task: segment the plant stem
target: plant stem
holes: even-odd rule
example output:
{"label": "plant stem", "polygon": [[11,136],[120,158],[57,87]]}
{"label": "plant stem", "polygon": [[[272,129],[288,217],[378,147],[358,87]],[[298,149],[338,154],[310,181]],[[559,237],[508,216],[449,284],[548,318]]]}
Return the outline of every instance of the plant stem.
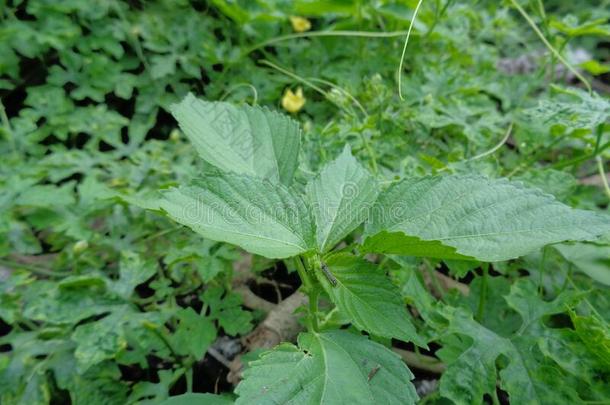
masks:
{"label": "plant stem", "polygon": [[551,165],[551,168],[557,169],[561,169],[566,167],[573,166],[577,164],[595,157],[610,146],[610,142],[607,142],[599,147],[597,153],[584,154],[563,162],[558,162],[555,164]]}
{"label": "plant stem", "polygon": [[506,142],[510,136],[512,131],[513,125],[511,122],[505,134],[501,140],[500,142],[490,149],[475,156],[467,160],[469,161],[473,161],[487,156],[492,154],[502,147]]}
{"label": "plant stem", "polygon": [[314,37],[354,37],[377,38],[386,38],[399,37],[404,35],[408,32],[403,31],[383,32],[357,31],[352,31],[339,30],[335,31],[311,31],[307,32],[290,34],[276,37],[259,43],[248,49],[243,53],[246,55],[260,48],[276,43],[288,40],[301,38]]}
{"label": "plant stem", "polygon": [[567,61],[549,42],[526,11],[520,6],[516,0],[509,0],[527,22],[544,44],[555,57],[571,72],[584,84],[589,93],[591,93],[592,89],[589,83],[584,76]]}
{"label": "plant stem", "polygon": [[476,319],[480,322],[482,320],[484,313],[485,304],[487,296],[488,284],[488,272],[489,264],[485,262],[482,266],[483,274],[481,287],[481,291],[479,296],[479,300]]}
{"label": "plant stem", "polygon": [[304,292],[308,295],[309,303],[309,313],[307,319],[307,327],[310,332],[314,332],[318,330],[317,314],[318,310],[318,305],[319,289],[315,287],[310,277],[308,272],[303,263],[301,257],[297,257],[295,260],[297,271],[301,279]]}
{"label": "plant stem", "polygon": [[407,47],[414,23],[417,17],[418,12],[420,7],[424,0],[419,0],[414,11],[407,33],[404,44],[397,72],[398,78],[397,76],[398,82],[398,92],[400,100],[404,100],[402,93],[402,72],[405,54],[406,54]]}
{"label": "plant stem", "polygon": [[596,158],[598,170],[604,187],[604,189],[609,199],[610,199],[610,187],[608,183],[606,175],[603,164],[603,160],[599,154]]}
{"label": "plant stem", "polygon": [[539,268],[539,282],[538,291],[541,297],[545,296],[544,295],[543,280],[544,282],[544,275],[546,267],[546,262],[548,250],[547,246],[545,246],[542,250],[542,256]]}
{"label": "plant stem", "polygon": [[54,271],[40,267],[21,263],[5,259],[0,259],[0,263],[11,268],[21,268],[38,275],[50,277],[57,277],[59,278],[68,276],[72,274],[71,272],[60,272]]}

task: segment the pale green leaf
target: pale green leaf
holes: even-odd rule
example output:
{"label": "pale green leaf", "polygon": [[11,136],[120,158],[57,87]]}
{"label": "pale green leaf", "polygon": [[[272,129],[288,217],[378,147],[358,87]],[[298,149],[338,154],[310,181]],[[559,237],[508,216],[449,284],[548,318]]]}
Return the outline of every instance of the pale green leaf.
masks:
{"label": "pale green leaf", "polygon": [[326,263],[330,271],[337,281],[334,287],[323,274],[319,274],[318,278],[333,302],[341,311],[349,317],[353,325],[360,329],[379,336],[414,342],[422,347],[427,343],[419,336],[410,320],[410,316],[402,299],[398,288],[392,284],[388,277],[374,264],[347,254],[332,256]]}
{"label": "pale green leaf", "polygon": [[210,174],[185,186],[164,191],[164,199],[159,205],[174,220],[189,227],[209,239],[231,243],[240,246],[250,252],[271,258],[284,258],[294,256],[312,249],[315,245],[313,227],[308,209],[304,202],[294,191],[279,184],[273,184],[268,181],[248,176],[229,174]]}
{"label": "pale green leaf", "polygon": [[298,156],[300,145],[300,131],[297,123],[287,116],[261,107],[239,106],[224,102],[208,102],[198,99],[190,93],[179,103],[171,106],[171,112],[201,157],[214,166],[222,170],[268,179],[288,185],[292,183],[294,173],[298,164]]}
{"label": "pale green leaf", "polygon": [[[453,176],[427,177],[419,179],[406,179],[396,184],[380,195],[365,231],[365,251],[421,256],[431,256],[445,258],[471,257],[483,261],[502,261],[518,257],[549,244],[570,240],[591,240],[610,230],[610,217],[592,212],[573,209],[536,189],[527,188],[521,183],[502,179],[494,180],[479,176]],[[402,244],[400,233],[408,237],[409,243]],[[442,248],[439,242],[444,246],[455,251]],[[400,240],[393,240],[395,234]]]}
{"label": "pale green leaf", "polygon": [[244,379],[235,390],[239,397],[235,404],[365,404],[369,405],[382,404],[413,404],[418,399],[414,388],[410,381],[413,375],[399,357],[387,348],[364,337],[344,331],[334,331],[325,333],[301,334],[298,340],[299,347],[285,343],[262,355],[260,360],[252,362],[244,374]]}
{"label": "pale green leaf", "polygon": [[574,244],[561,244],[554,246],[564,258],[576,266],[576,268],[586,274],[593,279],[610,287],[610,245],[604,245],[592,243],[576,243]]}
{"label": "pale green leaf", "polygon": [[344,238],[348,233],[352,231],[367,218],[378,193],[376,181],[356,160],[351,154],[350,147],[346,146],[340,156],[325,166],[321,171],[307,186],[306,191],[310,199],[311,205],[316,223],[317,230],[316,234],[319,250],[323,252],[330,249]]}

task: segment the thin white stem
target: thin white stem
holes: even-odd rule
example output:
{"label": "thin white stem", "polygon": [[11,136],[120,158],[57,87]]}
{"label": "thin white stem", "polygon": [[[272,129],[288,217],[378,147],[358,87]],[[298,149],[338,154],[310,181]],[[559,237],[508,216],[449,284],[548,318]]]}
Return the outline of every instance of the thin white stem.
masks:
{"label": "thin white stem", "polygon": [[407,47],[414,23],[415,21],[420,7],[424,0],[419,0],[419,1],[414,11],[414,13],[408,29],[403,48],[398,69],[397,73],[398,75],[398,92],[400,100],[404,100],[402,93],[402,72],[404,59],[406,52]]}

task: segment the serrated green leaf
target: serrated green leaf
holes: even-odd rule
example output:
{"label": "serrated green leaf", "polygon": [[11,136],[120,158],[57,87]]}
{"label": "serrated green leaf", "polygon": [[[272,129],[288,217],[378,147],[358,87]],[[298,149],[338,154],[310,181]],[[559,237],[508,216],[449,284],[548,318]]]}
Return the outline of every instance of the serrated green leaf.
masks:
{"label": "serrated green leaf", "polygon": [[[457,404],[469,405],[482,403],[484,394],[492,394],[496,389],[496,381],[499,375],[502,388],[508,392],[511,403],[543,404],[552,403],[560,403],[568,398],[578,400],[575,392],[569,387],[554,387],[552,382],[561,376],[557,370],[544,364],[539,363],[541,354],[532,350],[528,341],[521,338],[513,340],[500,336],[474,321],[471,316],[461,309],[445,308],[444,314],[450,321],[449,331],[471,337],[473,343],[452,363],[448,365],[447,370],[441,377],[440,391],[443,396],[449,398]],[[508,365],[498,373],[496,363],[501,355],[509,361]]]}
{"label": "serrated green leaf", "polygon": [[376,181],[357,161],[351,154],[351,149],[347,145],[341,154],[336,159],[325,166],[318,175],[307,185],[306,192],[309,197],[316,224],[316,234],[319,251],[324,252],[330,249],[344,238],[348,233],[352,231],[367,218],[378,193]]}
{"label": "serrated green leaf", "polygon": [[301,334],[298,339],[298,347],[288,343],[282,344],[261,356],[260,360],[252,362],[244,374],[244,378],[235,390],[239,397],[235,404],[339,404],[343,403],[356,404],[413,404],[418,399],[414,388],[410,381],[413,375],[398,356],[386,348],[361,336],[342,331],[334,331],[325,333]]}
{"label": "serrated green leaf", "polygon": [[411,322],[406,306],[402,299],[398,288],[392,284],[388,277],[374,264],[347,254],[333,255],[326,263],[329,270],[336,279],[337,283],[334,287],[323,274],[317,274],[319,279],[332,301],[343,313],[349,317],[353,325],[372,334],[388,338],[394,338],[415,343],[425,347],[426,343],[417,333],[415,328]]}
{"label": "serrated green leaf", "polygon": [[538,343],[540,349],[545,356],[551,358],[565,370],[575,376],[592,382],[595,377],[596,372],[603,368],[598,358],[592,353],[587,348],[576,332],[569,329],[548,329]]}
{"label": "serrated green leaf", "polygon": [[291,185],[298,162],[300,143],[300,131],[297,123],[287,116],[261,107],[239,106],[224,102],[208,102],[198,99],[190,93],[179,103],[171,106],[171,111],[185,133],[203,159],[224,171],[250,175],[255,177],[264,178],[287,185]]}
{"label": "serrated green leaf", "polygon": [[233,336],[246,333],[252,329],[252,321],[253,317],[251,312],[245,310],[241,307],[242,301],[241,297],[235,293],[229,292],[223,296],[223,292],[222,288],[208,288],[202,295],[203,302],[210,307],[208,318],[217,320],[219,324],[227,334]]}
{"label": "serrated green leaf", "polygon": [[[419,256],[430,255],[430,248],[437,252],[436,257],[456,258],[455,254],[440,247],[439,242],[464,258],[469,256],[482,261],[501,261],[518,257],[549,244],[570,240],[586,240],[593,239],[610,230],[610,218],[604,215],[570,208],[538,190],[524,187],[521,183],[509,181],[505,179],[493,180],[484,177],[452,175],[443,177],[431,177],[404,180],[391,187],[380,196],[365,230],[365,250],[372,252],[401,254]],[[394,240],[391,234],[377,235],[383,232],[392,233],[401,232],[409,238],[418,238],[417,243],[403,245],[399,243],[405,236],[398,236],[399,240]]]}
{"label": "serrated green leaf", "polygon": [[610,368],[610,329],[604,321],[593,315],[589,316],[581,316],[573,312],[570,312],[570,316],[576,332],[590,352],[597,356],[606,366]]}
{"label": "serrated green leaf", "polygon": [[216,338],[216,329],[214,323],[208,318],[198,314],[190,307],[179,310],[177,314],[179,321],[178,327],[175,333],[172,337],[173,345],[179,354],[186,355],[192,355],[198,360],[202,359],[208,348]]}
{"label": "serrated green leaf", "polygon": [[271,258],[284,258],[294,256],[312,249],[315,245],[313,228],[309,212],[303,200],[292,190],[278,184],[273,184],[268,181],[248,176],[229,174],[210,174],[186,186],[164,192],[164,200],[159,204],[174,220],[187,226],[209,239],[227,242],[240,246],[250,252]]}
{"label": "serrated green leaf", "polygon": [[134,288],[138,285],[145,282],[154,275],[156,271],[154,263],[144,261],[141,256],[133,252],[127,251],[121,252],[121,257],[119,265],[119,280],[113,283],[113,290],[120,296],[125,299],[129,298],[133,292]]}

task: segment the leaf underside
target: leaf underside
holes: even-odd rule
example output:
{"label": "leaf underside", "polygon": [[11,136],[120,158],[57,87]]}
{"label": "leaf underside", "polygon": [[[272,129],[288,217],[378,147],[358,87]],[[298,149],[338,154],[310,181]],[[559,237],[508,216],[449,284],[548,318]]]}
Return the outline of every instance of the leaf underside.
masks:
{"label": "leaf underside", "polygon": [[[504,179],[494,180],[479,176],[450,176],[403,180],[381,194],[373,210],[373,214],[365,229],[365,251],[446,258],[472,258],[483,261],[503,261],[521,256],[549,244],[570,240],[588,240],[610,231],[610,217],[599,214],[570,208],[538,190],[527,188],[522,184]],[[388,233],[380,237],[381,232]]]}

